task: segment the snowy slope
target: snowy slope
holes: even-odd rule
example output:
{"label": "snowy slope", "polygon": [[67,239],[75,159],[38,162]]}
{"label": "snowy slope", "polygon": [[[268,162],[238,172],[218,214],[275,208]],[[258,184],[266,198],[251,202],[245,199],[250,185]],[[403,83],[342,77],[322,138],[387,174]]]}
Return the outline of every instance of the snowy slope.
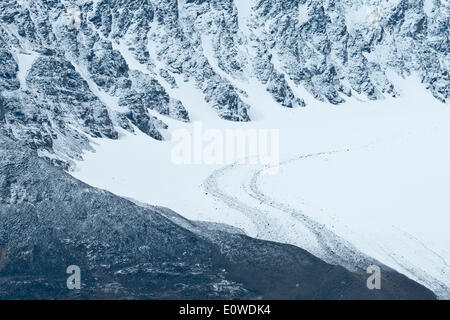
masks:
{"label": "snowy slope", "polygon": [[[258,178],[258,190],[270,199],[268,204],[257,198],[252,190],[252,179],[260,170],[260,166],[175,165],[171,163],[171,150],[175,142],[158,143],[144,135],[127,135],[117,141],[97,140],[96,153],[87,153],[85,161],[80,162],[74,176],[90,184],[139,201],[170,207],[191,219],[226,223],[242,229],[248,234],[262,239],[294,244],[306,249],[327,261],[343,264],[350,268],[354,262],[350,248],[356,248],[361,254],[357,258],[368,256],[396,269],[431,288],[443,298],[449,298],[449,239],[448,232],[450,205],[448,201],[450,166],[450,152],[447,146],[450,133],[446,123],[450,115],[449,107],[433,100],[428,92],[413,78],[405,80],[393,77],[400,91],[410,93],[399,100],[392,98],[377,102],[359,102],[354,100],[339,107],[308,101],[313,105],[303,109],[282,109],[270,103],[263,88],[252,87],[247,102],[258,107],[254,122],[245,125],[226,122],[208,113],[207,105],[202,105],[191,92],[185,90],[185,105],[196,120],[202,120],[206,128],[280,128],[280,148],[282,164],[278,175],[263,175]],[[302,218],[273,206],[275,202],[299,211],[318,226],[324,225],[330,232],[324,235],[350,244],[348,248],[337,247],[343,257],[330,257],[310,227]],[[165,119],[169,124],[168,137],[172,130],[182,127],[192,131],[195,124],[181,124]],[[181,88],[178,99],[184,94]]]}
{"label": "snowy slope", "polygon": [[[444,197],[449,193],[448,130],[450,86],[449,2],[437,0],[338,0],[197,0],[81,0],[75,1],[9,0],[0,2],[0,126],[40,155],[87,183],[142,202],[169,207],[189,218],[231,224],[258,238],[297,245],[332,263],[362,269],[377,260],[402,272],[426,285],[442,297],[449,298],[447,235],[449,204]],[[175,165],[172,156],[181,128],[194,134],[200,123],[203,128],[222,133],[229,129],[279,130],[281,166],[276,176],[266,176],[261,165],[204,164]]]}

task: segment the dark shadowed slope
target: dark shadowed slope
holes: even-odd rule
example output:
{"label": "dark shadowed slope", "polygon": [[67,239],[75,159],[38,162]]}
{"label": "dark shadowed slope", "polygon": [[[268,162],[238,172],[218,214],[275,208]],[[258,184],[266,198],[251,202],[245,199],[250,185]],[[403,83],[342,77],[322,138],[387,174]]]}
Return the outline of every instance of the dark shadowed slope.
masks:
{"label": "dark shadowed slope", "polygon": [[[225,227],[189,221],[166,209],[142,207],[105,191],[93,188],[73,178],[62,170],[37,157],[35,152],[10,139],[2,132],[0,149],[0,299],[18,299],[22,298],[41,299],[55,298],[62,299],[85,298],[93,299],[114,298],[162,299],[167,298],[207,299],[228,298],[343,299],[355,298],[360,299],[432,299],[436,297],[429,290],[395,272],[385,272],[382,290],[372,292],[366,288],[366,275],[351,273],[340,267],[327,264],[303,250],[292,246],[252,239]],[[77,264],[82,270],[82,291],[69,291],[66,287],[66,267]]]}

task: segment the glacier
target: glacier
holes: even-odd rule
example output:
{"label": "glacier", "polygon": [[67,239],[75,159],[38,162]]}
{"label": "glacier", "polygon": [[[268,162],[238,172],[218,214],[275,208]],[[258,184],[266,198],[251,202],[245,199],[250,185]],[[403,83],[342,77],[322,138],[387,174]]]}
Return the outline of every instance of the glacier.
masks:
{"label": "glacier", "polygon": [[[449,67],[449,2],[441,0],[164,0],[4,0],[0,4],[0,127],[5,136],[37,154],[42,160],[90,185],[146,205],[155,205],[172,209],[191,220],[229,225],[257,239],[298,246],[332,265],[340,265],[350,272],[361,272],[368,263],[379,263],[425,286],[440,298],[450,299],[449,206],[447,199],[449,171],[448,130],[450,88]],[[176,166],[170,160],[174,132],[179,129],[192,130],[196,120],[213,129],[279,129],[281,134],[280,157],[282,161],[281,172],[274,177],[259,175],[265,168],[257,166]],[[22,203],[27,197],[6,173],[11,163],[4,163],[5,188],[10,188],[2,210]]]}

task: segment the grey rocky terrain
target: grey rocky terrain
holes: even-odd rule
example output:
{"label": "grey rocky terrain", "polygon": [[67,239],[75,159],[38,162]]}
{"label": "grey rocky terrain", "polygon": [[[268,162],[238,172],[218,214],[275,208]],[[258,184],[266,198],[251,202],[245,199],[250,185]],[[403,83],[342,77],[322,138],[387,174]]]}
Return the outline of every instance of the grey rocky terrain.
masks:
{"label": "grey rocky terrain", "polygon": [[[433,0],[222,0],[22,0],[5,0],[0,2],[0,116],[17,137],[58,165],[68,168],[89,148],[89,137],[118,138],[118,127],[130,131],[139,130],[158,140],[164,139],[160,131],[168,126],[148,110],[182,121],[190,121],[189,114],[182,102],[171,96],[171,90],[186,82],[197,88],[205,101],[224,119],[235,121],[251,121],[248,111],[251,106],[246,101],[247,94],[239,85],[244,82],[259,82],[281,106],[291,108],[305,106],[304,100],[295,88],[303,88],[319,100],[339,104],[353,96],[370,100],[399,95],[390,75],[408,76],[415,73],[436,98],[443,102],[449,100],[449,5],[447,1]],[[194,93],[180,91],[179,95]]]}

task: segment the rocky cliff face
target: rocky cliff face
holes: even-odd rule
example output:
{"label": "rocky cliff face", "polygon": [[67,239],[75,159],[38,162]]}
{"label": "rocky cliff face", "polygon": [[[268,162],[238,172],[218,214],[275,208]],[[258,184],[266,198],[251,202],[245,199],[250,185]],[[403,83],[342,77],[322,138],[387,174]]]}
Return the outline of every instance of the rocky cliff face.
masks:
{"label": "rocky cliff face", "polygon": [[[393,271],[382,273],[386,284],[381,291],[367,291],[365,275],[327,264],[299,248],[252,239],[226,227],[189,221],[166,209],[141,206],[79,182],[65,172],[90,146],[90,138],[118,139],[122,129],[131,132],[138,130],[157,140],[164,139],[161,131],[167,127],[159,115],[186,122],[191,118],[183,103],[183,83],[192,84],[220,118],[232,121],[251,121],[247,96],[243,83],[259,82],[281,107],[292,108],[307,106],[297,87],[303,87],[318,100],[339,104],[353,95],[370,100],[399,95],[388,74],[418,74],[435,97],[445,103],[449,98],[449,2],[434,0],[357,0],[72,0],[2,0],[0,4],[0,298],[223,298],[316,298],[321,299],[370,298],[435,298],[430,291]],[[75,293],[67,290],[65,268],[73,263],[83,269],[83,290]]]}
{"label": "rocky cliff face", "polygon": [[140,130],[156,139],[164,139],[159,131],[167,126],[148,110],[182,121],[189,121],[189,115],[182,102],[170,96],[170,91],[186,81],[194,84],[219,117],[233,121],[250,121],[245,93],[239,83],[256,81],[262,84],[281,106],[290,108],[304,106],[303,97],[295,95],[295,87],[303,87],[317,99],[335,104],[341,103],[353,95],[372,100],[399,95],[388,74],[393,72],[404,76],[415,72],[437,99],[446,102],[449,98],[449,2],[437,0],[318,0],[98,0],[63,1],[59,0],[5,0],[0,3],[0,122],[13,130],[15,136],[55,163],[67,168],[89,147],[89,137],[118,138],[118,127],[129,131]]}

